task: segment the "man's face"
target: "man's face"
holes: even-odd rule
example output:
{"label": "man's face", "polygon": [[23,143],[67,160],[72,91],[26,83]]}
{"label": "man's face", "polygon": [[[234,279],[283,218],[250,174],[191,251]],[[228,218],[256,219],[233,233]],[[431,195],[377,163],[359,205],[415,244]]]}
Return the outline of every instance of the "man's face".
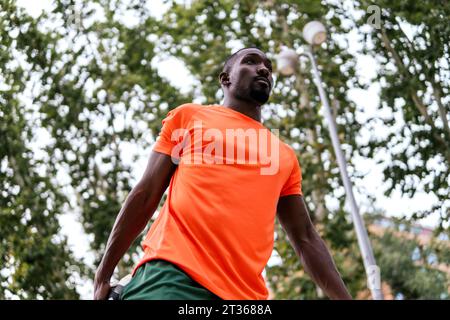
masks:
{"label": "man's face", "polygon": [[250,101],[254,101],[262,105],[268,101],[273,86],[272,69],[272,65],[270,61],[263,52],[255,48],[249,48],[239,52],[235,59],[229,75],[229,79],[230,83],[228,87],[228,93],[233,95],[240,100]]}

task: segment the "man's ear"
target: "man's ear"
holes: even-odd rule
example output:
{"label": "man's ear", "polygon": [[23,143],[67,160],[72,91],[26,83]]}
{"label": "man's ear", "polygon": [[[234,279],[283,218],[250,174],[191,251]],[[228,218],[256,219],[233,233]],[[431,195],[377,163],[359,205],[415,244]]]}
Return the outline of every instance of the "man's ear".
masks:
{"label": "man's ear", "polygon": [[222,86],[226,86],[227,87],[230,83],[230,81],[229,76],[227,72],[221,72],[219,76],[219,81]]}

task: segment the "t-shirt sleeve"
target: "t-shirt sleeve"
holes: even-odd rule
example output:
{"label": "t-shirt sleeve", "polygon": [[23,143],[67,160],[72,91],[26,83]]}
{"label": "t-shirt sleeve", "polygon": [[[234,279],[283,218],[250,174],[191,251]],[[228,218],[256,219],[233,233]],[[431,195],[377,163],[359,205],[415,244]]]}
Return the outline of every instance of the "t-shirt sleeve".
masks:
{"label": "t-shirt sleeve", "polygon": [[182,143],[186,132],[187,121],[188,122],[190,118],[191,111],[187,105],[182,105],[169,111],[166,116],[162,121],[162,127],[160,132],[153,147],[153,151],[155,151],[169,155],[178,159],[182,155],[177,152],[173,154],[174,148]]}
{"label": "t-shirt sleeve", "polygon": [[294,152],[291,153],[293,153],[292,160],[293,164],[291,173],[284,185],[281,191],[280,196],[295,195],[303,195],[302,190],[301,184],[302,182],[302,177],[301,168],[296,156]]}

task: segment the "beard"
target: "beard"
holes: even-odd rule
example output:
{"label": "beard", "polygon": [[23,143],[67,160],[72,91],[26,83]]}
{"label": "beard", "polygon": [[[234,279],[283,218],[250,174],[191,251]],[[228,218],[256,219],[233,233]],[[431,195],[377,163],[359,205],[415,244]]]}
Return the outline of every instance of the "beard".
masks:
{"label": "beard", "polygon": [[255,101],[262,105],[263,104],[267,102],[270,96],[270,89],[266,87],[263,87],[255,83],[252,83],[249,88],[243,89],[244,88],[239,88],[236,92],[236,96],[240,99],[247,101]]}
{"label": "beard", "polygon": [[270,93],[268,89],[264,88],[255,88],[251,87],[250,90],[250,95],[253,99],[259,103],[263,104],[267,102],[270,96]]}

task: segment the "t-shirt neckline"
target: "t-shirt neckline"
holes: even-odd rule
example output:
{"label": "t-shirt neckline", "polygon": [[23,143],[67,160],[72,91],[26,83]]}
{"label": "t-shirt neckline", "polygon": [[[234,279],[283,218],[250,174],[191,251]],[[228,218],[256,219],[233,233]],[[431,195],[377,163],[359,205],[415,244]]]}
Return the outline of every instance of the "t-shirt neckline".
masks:
{"label": "t-shirt neckline", "polygon": [[213,105],[208,105],[210,106],[217,107],[221,109],[226,109],[230,112],[235,114],[246,120],[253,122],[265,128],[266,128],[263,124],[263,123],[252,118],[244,114],[229,107],[221,105],[215,104],[211,104]]}

